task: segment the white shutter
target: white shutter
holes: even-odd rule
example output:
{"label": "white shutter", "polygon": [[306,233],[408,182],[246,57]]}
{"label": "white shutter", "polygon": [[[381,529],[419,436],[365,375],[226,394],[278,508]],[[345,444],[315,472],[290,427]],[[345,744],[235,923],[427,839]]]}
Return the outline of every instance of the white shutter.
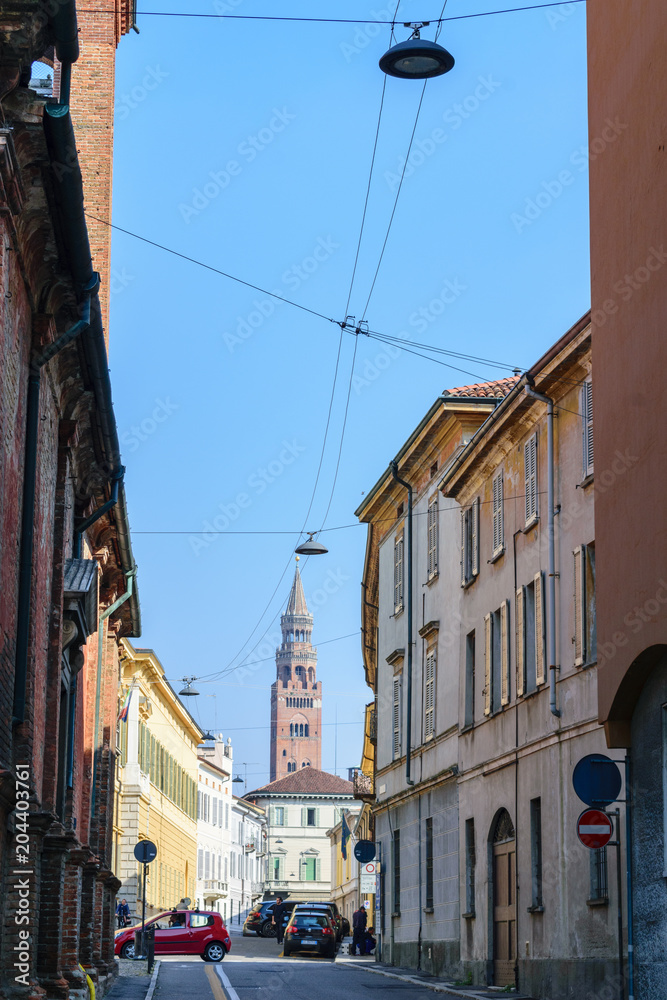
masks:
{"label": "white shutter", "polygon": [[461,510],[461,587],[465,586],[467,581],[466,574],[466,514],[465,510]]}
{"label": "white shutter", "polygon": [[473,501],[472,508],[472,575],[476,577],[479,573],[479,524],[480,498],[478,497]]}
{"label": "white shutter", "polygon": [[583,472],[585,477],[593,473],[594,465],[593,415],[593,403],[592,384],[591,380],[587,380],[583,385],[581,392],[581,408],[583,431]]}
{"label": "white shutter", "polygon": [[316,881],[321,881],[321,859],[317,857],[315,865],[315,877]]}
{"label": "white shutter", "polygon": [[288,826],[288,810],[287,806],[283,806],[283,826]]}
{"label": "white shutter", "polygon": [[516,590],[515,601],[516,642],[515,646],[516,652],[516,674],[517,694],[518,698],[524,695],[525,686],[525,587],[521,586]]}
{"label": "white shutter", "polygon": [[493,554],[495,555],[503,549],[504,543],[503,504],[503,494],[504,490],[503,481],[503,476],[501,471],[493,480]]}
{"label": "white shutter", "polygon": [[301,812],[301,826],[303,827],[307,826],[308,813],[307,808],[302,807]]}
{"label": "white shutter", "polygon": [[394,573],[395,611],[400,610],[403,606],[403,534],[395,539],[394,548]]}
{"label": "white shutter", "polygon": [[510,668],[509,645],[509,601],[506,600],[501,603],[500,611],[501,639],[500,644],[501,666],[501,705],[507,705],[510,701],[510,676],[509,672]]}
{"label": "white shutter", "polygon": [[435,729],[434,722],[435,698],[435,681],[436,651],[433,649],[427,653],[426,660],[425,689],[425,707],[424,730],[424,738],[429,739],[433,737]]}
{"label": "white shutter", "polygon": [[319,827],[320,825],[320,809],[318,806],[315,811],[316,815],[316,826]]}
{"label": "white shutter", "polygon": [[529,523],[537,515],[537,436],[533,435],[526,443],[524,447],[525,494],[525,505],[526,523]]}
{"label": "white shutter", "polygon": [[491,667],[492,647],[492,618],[491,614],[487,614],[484,618],[484,654],[485,662],[484,666],[485,670],[484,703],[484,714],[488,716],[491,711],[491,681],[492,671]]}
{"label": "white shutter", "polygon": [[585,663],[587,654],[586,645],[586,586],[585,582],[586,566],[586,547],[582,545],[576,548],[573,553],[574,557],[574,624],[575,666],[580,666]]}
{"label": "white shutter", "polygon": [[535,650],[536,682],[538,686],[545,683],[546,676],[545,665],[546,657],[545,640],[546,636],[544,602],[544,577],[542,572],[538,572],[534,578],[535,637]]}
{"label": "white shutter", "polygon": [[393,740],[392,759],[398,759],[401,755],[401,692],[401,680],[400,675],[393,678]]}
{"label": "white shutter", "polygon": [[427,519],[428,523],[428,575],[429,579],[435,575],[437,571],[438,522],[438,499],[435,497],[429,502]]}

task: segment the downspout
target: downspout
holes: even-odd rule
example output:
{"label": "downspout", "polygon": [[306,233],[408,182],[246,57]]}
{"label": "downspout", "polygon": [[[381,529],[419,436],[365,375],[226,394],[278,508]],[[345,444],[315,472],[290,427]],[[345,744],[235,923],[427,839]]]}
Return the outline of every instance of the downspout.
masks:
{"label": "downspout", "polygon": [[407,579],[407,692],[406,755],[406,782],[409,786],[415,784],[410,775],[411,769],[411,740],[412,718],[412,671],[413,651],[412,574],[412,533],[413,511],[413,491],[411,485],[399,477],[397,461],[393,460],[390,464],[391,473],[395,481],[407,489],[408,493],[407,561],[408,566]]}
{"label": "downspout", "polygon": [[82,550],[82,537],[84,532],[94,523],[118,503],[119,487],[123,478],[125,469],[122,465],[119,470],[113,474],[110,499],[101,505],[87,518],[81,521],[75,529],[74,538],[74,558],[80,558]]}
{"label": "downspout", "polygon": [[30,363],[26,408],[25,470],[24,477],[18,587],[16,651],[12,725],[24,723],[30,637],[33,556],[38,435],[39,429],[39,404],[42,368],[60,351],[89,327],[91,315],[91,297],[99,282],[99,276],[94,274],[95,285],[87,290],[87,296],[81,305],[81,319],[59,337]]}
{"label": "downspout", "polygon": [[555,563],[555,517],[554,494],[554,404],[551,398],[537,391],[530,385],[525,385],[525,392],[530,396],[547,404],[547,430],[548,474],[547,496],[548,516],[548,648],[550,699],[550,711],[556,717],[561,717],[561,712],[557,705],[556,676],[556,605],[555,586],[556,582]]}
{"label": "downspout", "polygon": [[98,623],[97,674],[93,739],[93,768],[91,806],[91,816],[95,816],[96,798],[96,783],[98,767],[99,752],[98,754],[102,671],[104,624],[106,620],[132,596],[134,580],[137,571],[136,566],[126,574],[126,591],[105,611],[100,614]]}

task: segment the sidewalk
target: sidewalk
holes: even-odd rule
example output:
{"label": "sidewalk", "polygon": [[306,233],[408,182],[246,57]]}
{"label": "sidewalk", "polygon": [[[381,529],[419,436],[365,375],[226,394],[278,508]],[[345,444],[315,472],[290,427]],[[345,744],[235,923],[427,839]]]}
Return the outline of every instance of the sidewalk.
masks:
{"label": "sidewalk", "polygon": [[147,961],[134,961],[118,959],[119,975],[111,990],[105,994],[105,999],[114,1000],[151,1000],[155,987],[161,961],[155,960],[151,976],[147,972]]}
{"label": "sidewalk", "polygon": [[338,956],[336,960],[336,965],[361,968],[366,973],[372,973],[385,977],[422,986],[444,995],[462,998],[466,1000],[496,1000],[500,997],[506,995],[510,996],[517,1000],[533,1000],[525,994],[499,987],[472,986],[456,983],[446,979],[430,976],[413,969],[407,969],[384,965],[376,962],[374,956]]}

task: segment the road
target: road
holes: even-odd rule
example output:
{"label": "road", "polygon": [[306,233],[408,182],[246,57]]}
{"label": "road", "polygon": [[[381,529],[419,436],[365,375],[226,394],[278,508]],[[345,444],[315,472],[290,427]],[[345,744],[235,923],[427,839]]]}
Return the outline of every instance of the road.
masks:
{"label": "road", "polygon": [[282,949],[274,939],[246,938],[234,935],[231,953],[219,964],[205,963],[199,958],[185,956],[163,957],[153,1000],[184,1000],[193,996],[200,1000],[294,1000],[348,1000],[355,994],[379,1000],[390,990],[392,1000],[432,1000],[437,994],[418,985],[398,982],[363,968],[365,959],[357,959],[359,968],[350,968],[355,958],[334,960],[307,955],[282,957]]}

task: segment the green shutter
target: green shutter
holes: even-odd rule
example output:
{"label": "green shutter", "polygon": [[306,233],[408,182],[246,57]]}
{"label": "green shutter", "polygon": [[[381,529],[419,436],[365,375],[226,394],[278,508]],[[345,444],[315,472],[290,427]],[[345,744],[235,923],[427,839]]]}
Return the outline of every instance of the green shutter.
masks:
{"label": "green shutter", "polygon": [[321,878],[321,859],[317,858],[315,864],[315,880],[320,882]]}
{"label": "green shutter", "polygon": [[308,811],[306,807],[302,807],[301,812],[301,826],[303,827],[307,826],[308,818]]}

